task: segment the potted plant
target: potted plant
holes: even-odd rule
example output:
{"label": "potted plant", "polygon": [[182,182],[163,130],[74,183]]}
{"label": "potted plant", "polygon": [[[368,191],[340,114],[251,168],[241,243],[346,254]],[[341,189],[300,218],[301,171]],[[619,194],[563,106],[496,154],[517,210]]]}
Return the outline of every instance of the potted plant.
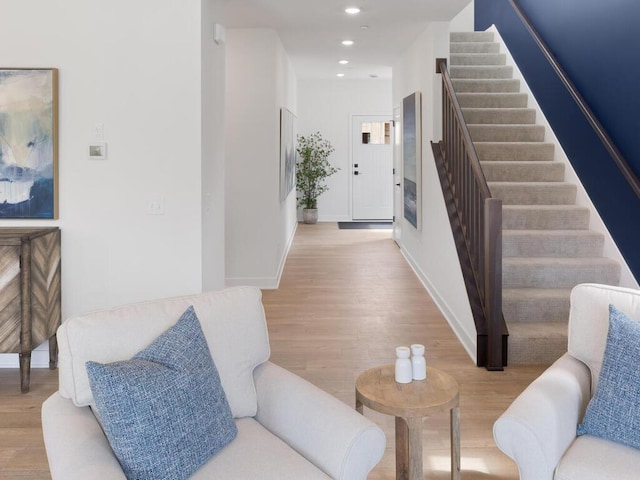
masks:
{"label": "potted plant", "polygon": [[304,223],[316,224],[318,219],[317,202],[318,197],[329,189],[324,180],[340,170],[329,163],[328,158],[334,149],[330,142],[322,137],[318,131],[307,136],[298,135],[298,144],[297,148],[298,158],[296,176],[299,206],[303,208],[303,217]]}

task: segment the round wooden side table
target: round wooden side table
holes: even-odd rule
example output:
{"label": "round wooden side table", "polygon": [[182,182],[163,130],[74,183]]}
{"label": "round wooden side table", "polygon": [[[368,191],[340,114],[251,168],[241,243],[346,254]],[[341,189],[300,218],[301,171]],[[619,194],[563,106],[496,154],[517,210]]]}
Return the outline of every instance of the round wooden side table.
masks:
{"label": "round wooden side table", "polygon": [[422,436],[423,418],[435,413],[450,411],[451,431],[451,480],[460,480],[459,394],[458,384],[452,377],[439,369],[428,367],[426,380],[416,381],[406,384],[400,384],[395,381],[395,365],[385,365],[370,369],[360,374],[356,381],[356,410],[362,414],[364,406],[381,413],[395,416],[396,450],[396,480],[418,480],[423,478],[423,463]]}

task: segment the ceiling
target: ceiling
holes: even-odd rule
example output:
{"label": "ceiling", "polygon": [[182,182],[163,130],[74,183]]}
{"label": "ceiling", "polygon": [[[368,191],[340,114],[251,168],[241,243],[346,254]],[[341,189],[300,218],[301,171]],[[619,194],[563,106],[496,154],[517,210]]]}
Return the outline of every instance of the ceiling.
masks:
{"label": "ceiling", "polygon": [[[335,78],[337,73],[345,73],[344,78],[390,78],[392,65],[425,28],[430,21],[449,21],[468,4],[471,0],[227,0],[226,28],[272,28],[277,31],[292,62],[298,78]],[[355,16],[344,13],[345,7],[358,6],[362,11]],[[341,40],[351,39],[356,43],[349,47],[341,46]],[[342,59],[350,60],[345,67],[337,62]]]}

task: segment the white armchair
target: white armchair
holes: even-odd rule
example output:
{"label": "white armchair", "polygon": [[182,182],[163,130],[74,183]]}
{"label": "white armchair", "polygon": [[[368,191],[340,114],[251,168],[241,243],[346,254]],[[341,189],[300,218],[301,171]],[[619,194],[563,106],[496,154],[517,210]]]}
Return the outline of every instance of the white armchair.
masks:
{"label": "white armchair", "polygon": [[239,287],[216,292],[132,305],[69,319],[58,329],[60,390],[46,400],[42,409],[44,439],[53,480],[124,480],[125,476],[92,410],[93,400],[84,363],[91,360],[103,363],[129,359],[175,322],[190,304],[195,307],[238,429],[237,437],[191,477],[195,480],[219,479],[266,480],[323,479],[364,480],[383,455],[386,441],[381,429],[348,406],[297,376],[269,362],[269,344],[260,291],[250,287]]}
{"label": "white armchair", "polygon": [[640,291],[625,288],[583,283],[574,288],[571,294],[571,306],[568,331],[568,352],[554,363],[523,392],[494,424],[494,438],[499,448],[517,463],[521,480],[600,480],[605,479],[628,480],[640,478],[640,451],[590,435],[576,436],[577,425],[582,421],[588,403],[595,392],[601,368],[607,337],[609,322],[609,304],[613,304],[631,318],[640,319]]}

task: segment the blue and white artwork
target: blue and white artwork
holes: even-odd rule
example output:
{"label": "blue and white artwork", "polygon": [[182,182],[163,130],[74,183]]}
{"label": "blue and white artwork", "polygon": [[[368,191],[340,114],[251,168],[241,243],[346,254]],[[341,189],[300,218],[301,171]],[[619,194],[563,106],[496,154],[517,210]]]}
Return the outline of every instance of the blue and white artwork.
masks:
{"label": "blue and white artwork", "polygon": [[281,202],[287,199],[295,184],[295,171],[297,160],[296,143],[297,135],[296,118],[294,114],[286,108],[281,108],[280,157],[280,198]]}
{"label": "blue and white artwork", "polygon": [[56,121],[57,107],[56,103],[57,69],[0,69],[0,218],[36,218],[49,219],[56,218],[56,188],[57,156]]}
{"label": "blue and white artwork", "polygon": [[403,208],[404,218],[417,229],[421,230],[420,214],[421,194],[421,92],[416,92],[403,99],[402,127],[403,161]]}

